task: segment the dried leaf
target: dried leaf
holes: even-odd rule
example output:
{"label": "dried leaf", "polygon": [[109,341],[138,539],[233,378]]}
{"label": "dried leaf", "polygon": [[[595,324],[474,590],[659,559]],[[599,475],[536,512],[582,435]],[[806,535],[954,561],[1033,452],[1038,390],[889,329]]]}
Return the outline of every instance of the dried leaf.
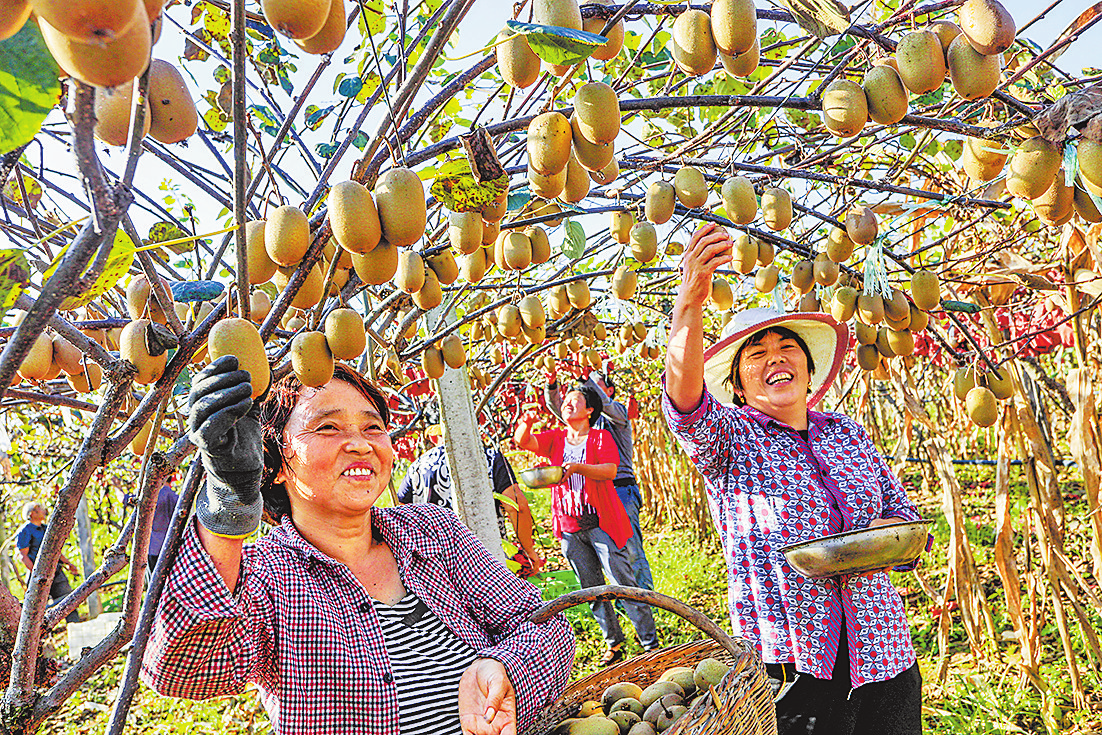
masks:
{"label": "dried leaf", "polygon": [[1054,143],[1062,143],[1068,136],[1069,130],[1073,128],[1077,129],[1085,125],[1102,112],[1102,84],[1096,84],[1065,96],[1034,117],[1033,122],[1042,137]]}
{"label": "dried leaf", "polygon": [[851,24],[848,8],[837,0],[776,0],[780,4],[790,12],[797,23],[803,28],[820,39],[839,34],[846,30]]}

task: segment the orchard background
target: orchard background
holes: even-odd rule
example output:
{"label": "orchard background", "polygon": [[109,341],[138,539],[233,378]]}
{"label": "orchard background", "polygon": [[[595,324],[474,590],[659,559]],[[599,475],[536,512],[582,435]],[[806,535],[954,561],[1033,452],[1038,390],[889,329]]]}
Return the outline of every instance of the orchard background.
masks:
{"label": "orchard background", "polygon": [[[1014,24],[998,26],[1006,47],[976,52],[969,36],[937,48],[950,67],[924,90],[873,87],[871,75],[913,84],[901,51],[898,77],[884,70],[894,54],[961,19],[961,3],[790,1],[756,8],[752,50],[717,56],[707,43],[728,43],[702,19],[739,3],[707,5],[366,1],[324,3],[324,32],[288,39],[310,4],[223,2],[36,3],[5,2],[0,11],[0,232],[0,295],[6,314],[0,358],[3,539],[15,534],[21,502],[38,498],[51,509],[50,531],[31,575],[14,562],[8,541],[0,565],[0,719],[8,732],[266,730],[255,695],[201,704],[164,700],[136,686],[136,666],[165,569],[146,582],[146,549],[157,488],[178,468],[182,525],[200,479],[181,414],[191,375],[207,356],[207,336],[227,317],[254,321],[274,377],[343,356],[385,385],[395,413],[394,438],[406,463],[423,448],[424,413],[440,393],[465,402],[489,440],[502,444],[517,470],[535,462],[507,446],[515,420],[551,369],[580,376],[611,361],[621,391],[640,405],[634,426],[649,550],[659,587],[726,623],[721,564],[698,477],[660,420],[657,390],[681,247],[700,220],[718,222],[739,232],[737,262],[717,279],[705,331],[715,339],[732,311],[758,304],[830,311],[852,322],[853,350],[825,405],[860,418],[936,527],[938,544],[918,572],[899,576],[924,666],[928,728],[936,732],[1096,732],[1101,725],[1102,535],[1100,430],[1095,393],[1100,368],[1101,70],[1087,67],[1102,7],[1060,0],[1044,8],[1008,2]],[[122,612],[120,624],[97,646],[75,653],[51,629],[76,606]],[[47,610],[50,571],[62,551],[85,564],[83,584],[60,606]],[[598,643],[592,620],[578,613],[579,675],[595,666]],[[571,578],[544,530],[554,570],[539,579],[548,598],[564,591]],[[331,313],[354,310],[353,327],[325,330]],[[664,641],[694,634],[663,615]],[[550,517],[545,495],[533,492],[536,519]],[[86,5],[94,23],[68,23]],[[614,143],[588,140],[598,126]],[[869,109],[890,96],[896,110]]]}

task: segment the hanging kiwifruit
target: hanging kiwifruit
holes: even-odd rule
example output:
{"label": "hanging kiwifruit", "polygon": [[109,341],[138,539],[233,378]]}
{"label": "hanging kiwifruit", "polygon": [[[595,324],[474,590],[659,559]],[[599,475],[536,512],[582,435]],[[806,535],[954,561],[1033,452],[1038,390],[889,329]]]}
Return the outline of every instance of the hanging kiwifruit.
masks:
{"label": "hanging kiwifruit", "polygon": [[179,143],[194,134],[198,126],[198,115],[195,104],[182,74],[172,63],[159,59],[151,59],[148,71],[148,89],[149,111],[151,119],[149,131],[150,137],[164,144]]}
{"label": "hanging kiwifruit", "polygon": [[637,272],[630,269],[625,265],[621,265],[613,273],[611,284],[613,292],[618,299],[625,300],[631,299],[634,296],[638,282],[638,276]]}
{"label": "hanging kiwifruit", "polygon": [[462,340],[458,335],[453,333],[448,335],[441,340],[439,349],[444,362],[450,367],[457,369],[463,366],[466,362],[466,355]]}
{"label": "hanging kiwifruit", "polygon": [[925,330],[929,323],[929,314],[925,311],[919,309],[913,302],[910,306],[910,316],[908,328],[914,333]]}
{"label": "hanging kiwifruit", "polygon": [[619,175],[619,165],[614,157],[605,167],[598,171],[590,171],[590,178],[600,185],[607,185],[612,183]]}
{"label": "hanging kiwifruit", "polygon": [[550,111],[537,116],[529,124],[527,134],[527,147],[529,166],[533,171],[544,176],[550,176],[558,174],[564,170],[569,160],[571,149],[572,131],[569,119],[559,112]]}
{"label": "hanging kiwifruit", "polygon": [[285,205],[277,208],[270,213],[264,228],[265,248],[270,259],[279,266],[294,266],[300,262],[310,246],[310,230],[308,220],[301,209],[292,205]]}
{"label": "hanging kiwifruit", "polygon": [[565,172],[565,181],[560,198],[567,203],[579,203],[587,197],[591,188],[592,180],[587,171],[578,161],[576,157],[572,151]]}
{"label": "hanging kiwifruit", "polygon": [[855,248],[855,243],[849,236],[847,230],[841,227],[834,226],[829,230],[826,247],[826,252],[829,258],[837,263],[843,263],[851,257]]}
{"label": "hanging kiwifruit", "polygon": [[576,114],[573,114],[570,119],[571,129],[571,136],[574,154],[580,164],[590,172],[601,171],[608,167],[614,158],[615,148],[614,144],[602,145],[594,144],[586,139],[581,131],[580,123]]}
{"label": "hanging kiwifruit", "polygon": [[995,179],[1002,171],[1010,151],[997,141],[981,138],[965,137],[961,158],[962,166],[969,177],[976,181],[987,182]]}
{"label": "hanging kiwifruit", "polygon": [[398,167],[389,169],[380,176],[374,187],[374,199],[381,225],[382,237],[392,245],[398,247],[406,247],[414,244],[424,235],[427,219],[427,210],[423,183],[416,173],[410,169]]}
{"label": "hanging kiwifruit", "polygon": [[[623,19],[616,22],[604,35],[607,41],[592,52],[592,58],[603,61],[607,61],[615,58],[623,47],[625,32]],[[583,18],[583,30],[600,35],[606,24],[606,19],[594,16],[596,17]],[[610,0],[599,0],[597,4],[604,5],[611,5]]]}
{"label": "hanging kiwifruit", "polygon": [[670,220],[674,212],[676,201],[676,193],[673,184],[664,180],[651,183],[646,193],[644,212],[647,220],[655,224],[663,224]]}
{"label": "hanging kiwifruit", "polygon": [[[249,372],[252,388],[252,397],[256,398],[267,391],[271,376],[270,368],[262,340],[256,326],[246,320],[234,317],[219,320],[212,328],[208,336],[208,351],[212,362],[225,355],[234,355],[238,358],[239,369]],[[160,364],[163,372],[165,354],[162,355]]]}
{"label": "hanging kiwifruit", "polygon": [[505,304],[498,308],[496,313],[497,321],[497,329],[499,333],[506,337],[515,337],[520,334],[521,318],[521,314],[517,306],[512,304]]}
{"label": "hanging kiwifruit", "polygon": [[775,257],[775,249],[773,243],[769,240],[754,238],[758,246],[758,265],[763,266],[767,266],[771,264]]}
{"label": "hanging kiwifruit", "polygon": [[344,0],[330,0],[326,18],[320,31],[309,38],[294,41],[300,48],[310,54],[319,55],[329,54],[337,50],[343,41],[347,30],[347,16],[345,10]]}
{"label": "hanging kiwifruit", "polygon": [[524,324],[530,328],[538,328],[544,326],[546,322],[546,313],[542,303],[539,298],[533,295],[527,295],[518,302],[517,306]]}
{"label": "hanging kiwifruit", "polygon": [[599,145],[607,145],[614,142],[619,132],[621,122],[618,96],[614,89],[604,82],[591,82],[580,86],[574,98],[574,108],[578,121],[578,126],[583,136],[592,143]]}
{"label": "hanging kiwifruit", "polygon": [[333,186],[328,198],[328,216],[334,237],[344,250],[357,254],[366,254],[377,246],[381,237],[381,226],[377,209],[369,189],[358,182],[349,180],[340,182]]}
{"label": "hanging kiwifruit", "polygon": [[430,346],[423,351],[421,357],[421,363],[422,369],[428,378],[435,380],[443,376],[445,369],[444,359],[440,349]]}
{"label": "hanging kiwifruit", "polygon": [[847,212],[845,220],[846,231],[852,242],[858,245],[869,245],[875,240],[878,233],[878,225],[876,216],[871,208],[861,205],[856,205]]}
{"label": "hanging kiwifruit", "polygon": [[977,386],[968,392],[965,400],[967,413],[972,422],[981,427],[990,427],[998,420],[998,407],[997,400],[992,391],[986,388]]}
{"label": "hanging kiwifruit", "polygon": [[566,293],[571,306],[578,309],[587,309],[592,300],[588,283],[585,279],[579,279],[566,284]]}
{"label": "hanging kiwifruit", "polygon": [[657,234],[653,225],[648,222],[641,222],[636,224],[630,229],[629,239],[632,255],[638,262],[649,263],[657,257]]}
{"label": "hanging kiwifruit", "polygon": [[719,59],[725,71],[732,76],[742,78],[748,77],[758,68],[760,61],[760,44],[756,36],[750,49],[743,53],[735,56],[719,52]]}
{"label": "hanging kiwifruit", "polygon": [[[125,146],[128,142],[132,109],[133,91],[135,84],[133,80],[112,88],[96,87],[94,93],[94,110],[96,122],[93,133],[96,138],[112,146]],[[144,105],[143,129],[139,133],[139,138],[149,132],[151,117],[149,113],[148,99]],[[2,18],[4,5],[0,5],[0,24],[2,24]]]}
{"label": "hanging kiwifruit", "polygon": [[441,304],[443,300],[443,294],[440,282],[434,271],[430,269],[426,268],[424,272],[424,280],[422,286],[417,291],[412,294],[412,300],[421,310],[428,311],[435,308]]}
{"label": "hanging kiwifruit", "polygon": [[1022,142],[1008,164],[1008,172],[1005,182],[1007,191],[1019,198],[1030,200],[1039,197],[1047,191],[1053,182],[1062,162],[1062,156],[1060,147],[1040,136],[1035,136]]}
{"label": "hanging kiwifruit", "polygon": [[755,287],[759,292],[766,293],[773,291],[776,287],[779,281],[780,271],[776,264],[772,264],[759,268],[755,276]]}
{"label": "hanging kiwifruit", "polygon": [[814,271],[812,260],[804,259],[797,262],[793,268],[791,279],[791,283],[802,295],[807,293],[815,286]]}
{"label": "hanging kiwifruit", "polygon": [[982,381],[998,400],[1007,400],[1013,396],[1014,392],[1014,386],[1009,367],[1002,367],[982,375]]}
{"label": "hanging kiwifruit", "polygon": [[875,344],[861,344],[856,351],[857,361],[860,368],[866,371],[870,371],[879,366],[880,360],[880,354]]}
{"label": "hanging kiwifruit", "polygon": [[877,329],[874,325],[869,325],[860,320],[854,321],[854,334],[858,343],[864,345],[875,345],[877,337]]}
{"label": "hanging kiwifruit", "polygon": [[513,230],[506,233],[499,240],[502,244],[501,249],[505,264],[509,270],[524,270],[532,263],[532,244],[528,237],[522,232]]}
{"label": "hanging kiwifruit", "polygon": [[896,355],[901,356],[911,355],[914,351],[914,340],[911,332],[905,329],[901,330],[889,329],[887,332],[887,342],[891,349]]}
{"label": "hanging kiwifruit", "polygon": [[296,377],[304,386],[314,388],[324,386],[332,379],[334,367],[334,359],[324,334],[316,331],[307,331],[298,333],[291,341],[290,352],[292,369]]}
{"label": "hanging kiwifruit", "polygon": [[428,256],[426,260],[426,265],[435,273],[441,284],[445,285],[449,285],[453,283],[457,280],[459,273],[458,264],[449,246],[443,248]]}
{"label": "hanging kiwifruit", "polygon": [[1102,222],[1102,214],[1092,199],[1090,195],[1083,187],[1080,178],[1073,190],[1073,209],[1082,219],[1089,223],[1093,223]]}
{"label": "hanging kiwifruit", "polygon": [[937,35],[941,44],[943,51],[947,53],[949,46],[956,37],[960,35],[961,31],[959,26],[951,21],[942,19],[932,22],[925,29]]}
{"label": "hanging kiwifruit", "polygon": [[749,50],[757,39],[757,18],[754,0],[713,0],[710,11],[710,25],[715,45],[719,51],[732,56],[742,54]]}
{"label": "hanging kiwifruit", "polygon": [[619,210],[610,212],[610,234],[615,241],[621,244],[627,244],[630,240],[630,234],[635,222],[634,212],[628,210]]}
{"label": "hanging kiwifruit", "polygon": [[547,312],[551,314],[553,318],[557,319],[569,313],[571,309],[570,300],[566,289],[566,285],[560,284],[547,290],[546,295],[546,302]]}
{"label": "hanging kiwifruit", "polygon": [[419,253],[409,250],[402,250],[398,256],[398,266],[394,278],[395,285],[401,290],[409,294],[416,293],[425,283],[425,267],[423,259]]}
{"label": "hanging kiwifruit", "polygon": [[780,231],[785,229],[790,225],[793,214],[791,195],[787,190],[779,187],[769,187],[763,191],[761,198],[761,209],[763,220],[768,227],[775,231]]}
{"label": "hanging kiwifruit", "polygon": [[541,66],[540,58],[532,51],[525,34],[516,33],[505,27],[497,35],[498,44],[495,48],[496,57],[503,80],[513,88],[525,88],[534,84],[539,77]]}
{"label": "hanging kiwifruit", "polygon": [[710,19],[707,13],[702,10],[690,8],[679,14],[674,23],[672,34],[673,57],[679,69],[688,75],[702,75],[708,73],[714,67],[717,57],[717,50],[712,33]]}
{"label": "hanging kiwifruit", "polygon": [[55,27],[42,16],[38,15],[38,24],[42,39],[59,67],[64,73],[89,85],[104,87],[117,87],[130,81],[144,72],[148,65],[151,43],[150,25],[143,3],[125,3],[121,7],[131,9],[130,21],[124,29],[112,37],[104,36],[89,42],[72,37]]}
{"label": "hanging kiwifruit", "polygon": [[960,367],[953,373],[953,387],[954,395],[960,400],[965,400],[969,392],[976,387],[976,377],[975,370],[970,367]]}
{"label": "hanging kiwifruit", "polygon": [[830,312],[835,319],[840,322],[848,322],[854,315],[856,311],[856,304],[858,296],[856,289],[847,286],[843,286],[835,290],[831,300],[830,308]]}
{"label": "hanging kiwifruit", "polygon": [[966,0],[959,8],[958,23],[963,35],[978,53],[989,56],[1002,53],[1013,44],[1016,34],[1016,27],[1013,17],[998,0]]}
{"label": "hanging kiwifruit", "polygon": [[859,294],[857,303],[858,307],[858,313],[862,321],[870,325],[876,325],[883,321],[884,315],[884,299],[878,294],[868,294],[863,292]]}
{"label": "hanging kiwifruit", "polygon": [[703,173],[697,168],[690,166],[683,166],[675,173],[674,185],[677,196],[682,205],[690,209],[702,207],[706,203],[708,195],[708,189]]}
{"label": "hanging kiwifruit", "polygon": [[721,196],[728,219],[738,224],[749,224],[757,217],[758,209],[758,204],[752,183],[746,176],[731,176],[725,180],[721,188]]}
{"label": "hanging kiwifruit", "polygon": [[921,95],[939,88],[943,82],[946,74],[945,56],[938,36],[926,29],[905,34],[899,41],[895,53],[899,75],[904,85],[912,94]]}
{"label": "hanging kiwifruit", "polygon": [[388,241],[384,239],[371,251],[364,255],[353,254],[352,259],[353,267],[360,280],[369,285],[381,285],[391,280],[396,273],[398,265],[398,249]]}
{"label": "hanging kiwifruit", "polygon": [[798,303],[797,310],[803,312],[817,312],[821,310],[821,305],[817,296],[813,290],[801,296]]}
{"label": "hanging kiwifruit", "polygon": [[889,318],[893,320],[898,321],[909,317],[909,302],[903,292],[898,289],[893,287],[889,298],[884,299],[884,310],[885,318]]}
{"label": "hanging kiwifruit", "polygon": [[947,63],[950,79],[957,94],[965,100],[975,100],[987,97],[992,94],[999,85],[1000,77],[1000,57],[996,55],[984,55],[976,51],[968,39],[962,34],[951,43],[947,53]]}
{"label": "hanging kiwifruit", "polygon": [[887,65],[874,65],[866,72],[862,85],[866,97],[868,114],[873,121],[882,125],[892,125],[898,122],[907,114],[908,108],[907,90],[895,68]]}
{"label": "hanging kiwifruit", "polygon": [[839,137],[851,137],[860,133],[869,117],[866,94],[861,86],[850,80],[843,78],[839,78],[830,83],[823,92],[821,99],[821,107],[824,124],[830,132]]}
{"label": "hanging kiwifruit", "polygon": [[711,294],[710,298],[718,310],[723,311],[729,310],[733,305],[733,293],[730,284],[722,277],[717,275],[713,277],[712,282]]}
{"label": "hanging kiwifruit", "polygon": [[[23,359],[17,371],[24,379],[33,380],[43,380],[47,378],[54,364],[54,345],[49,335],[41,331],[36,337],[30,349]],[[137,320],[147,323],[149,320]],[[123,355],[124,359],[131,359],[125,355]],[[142,375],[140,367],[138,375]]]}
{"label": "hanging kiwifruit", "polygon": [[936,274],[929,271],[920,269],[915,271],[911,277],[911,294],[916,306],[923,311],[929,311],[938,307],[941,299],[940,282]]}
{"label": "hanging kiwifruit", "polygon": [[813,260],[813,271],[815,282],[819,285],[825,287],[831,286],[837,282],[839,277],[840,271],[838,264],[830,259],[826,253],[818,253]]}
{"label": "hanging kiwifruit", "polygon": [[350,360],[360,357],[366,347],[366,333],[363,320],[358,312],[349,308],[338,308],[330,312],[326,317],[324,323],[324,332],[330,351],[335,359]]}
{"label": "hanging kiwifruit", "polygon": [[1045,224],[1051,226],[1060,226],[1070,220],[1074,213],[1074,186],[1066,185],[1064,169],[1060,168],[1057,173],[1051,186],[1040,196],[1032,200],[1031,204],[1038,218]]}
{"label": "hanging kiwifruit", "polygon": [[545,199],[553,199],[559,197],[563,192],[567,183],[569,159],[568,154],[568,164],[561,170],[549,175],[540,174],[529,165],[527,173],[527,179],[530,191],[536,196]]}
{"label": "hanging kiwifruit", "polygon": [[736,236],[732,251],[732,267],[742,274],[748,274],[753,271],[758,262],[759,252],[758,240],[743,232],[739,232]]}

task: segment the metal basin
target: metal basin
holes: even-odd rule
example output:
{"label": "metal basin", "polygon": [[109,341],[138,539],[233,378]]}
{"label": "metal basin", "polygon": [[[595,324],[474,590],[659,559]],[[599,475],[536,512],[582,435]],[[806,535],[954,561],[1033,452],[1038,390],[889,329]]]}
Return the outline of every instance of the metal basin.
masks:
{"label": "metal basin", "polygon": [[931,519],[903,522],[845,532],[787,546],[781,549],[790,565],[806,578],[816,579],[863,573],[909,563],[917,558],[924,550]]}
{"label": "metal basin", "polygon": [[561,482],[564,474],[564,469],[560,466],[542,466],[526,469],[518,474],[518,479],[526,486],[532,488],[546,488]]}

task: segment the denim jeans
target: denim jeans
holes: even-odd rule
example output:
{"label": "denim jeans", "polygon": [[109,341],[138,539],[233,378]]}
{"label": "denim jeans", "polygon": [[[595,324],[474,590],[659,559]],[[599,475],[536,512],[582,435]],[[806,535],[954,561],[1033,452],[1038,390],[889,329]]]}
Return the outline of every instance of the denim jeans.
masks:
{"label": "denim jeans", "polygon": [[[618,548],[606,532],[598,528],[576,532],[564,532],[561,542],[563,552],[575,573],[582,589],[604,585],[606,575],[613,584],[624,586],[636,586],[626,547]],[[623,600],[626,614],[633,624],[639,639],[645,650],[659,646],[652,610],[647,604]],[[623,643],[624,635],[612,605],[608,600],[590,603],[591,610],[603,632],[605,641],[610,647]]]}
{"label": "denim jeans", "polygon": [[641,505],[641,494],[637,485],[616,486],[617,493],[621,500],[631,524],[633,535],[626,544],[631,560],[632,571],[636,582],[635,586],[650,590],[654,589],[653,578],[649,563],[642,545],[642,537],[639,516]]}

